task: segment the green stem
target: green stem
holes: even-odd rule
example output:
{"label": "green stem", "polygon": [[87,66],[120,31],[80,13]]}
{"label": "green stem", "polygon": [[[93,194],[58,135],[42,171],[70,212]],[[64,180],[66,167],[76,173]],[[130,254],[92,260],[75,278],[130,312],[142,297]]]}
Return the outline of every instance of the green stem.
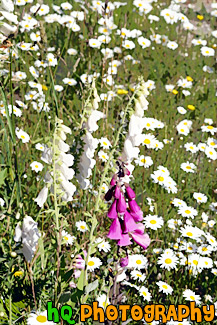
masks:
{"label": "green stem", "polygon": [[55,129],[53,139],[53,182],[54,194],[54,198],[55,218],[56,227],[57,245],[57,276],[55,284],[55,303],[57,303],[58,289],[59,268],[59,257],[60,247],[58,247],[62,244],[60,242],[60,238],[59,229],[60,229],[59,224],[59,209],[57,199],[57,188],[56,161],[56,157],[57,153],[56,149],[57,131],[57,117],[55,117]]}
{"label": "green stem", "polygon": [[12,325],[12,297],[10,293],[9,298],[9,325]]}

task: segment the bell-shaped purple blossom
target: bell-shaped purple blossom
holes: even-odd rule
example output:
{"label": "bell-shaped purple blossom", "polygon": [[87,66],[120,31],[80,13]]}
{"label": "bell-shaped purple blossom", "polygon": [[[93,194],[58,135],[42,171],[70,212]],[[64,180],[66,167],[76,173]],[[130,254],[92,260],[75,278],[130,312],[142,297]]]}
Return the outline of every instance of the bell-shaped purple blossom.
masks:
{"label": "bell-shaped purple blossom", "polygon": [[111,180],[110,185],[112,186],[116,185],[117,180],[117,176],[115,175],[114,175]]}
{"label": "bell-shaped purple blossom", "polygon": [[143,213],[141,210],[135,213],[131,212],[130,213],[132,217],[133,217],[136,222],[139,222],[143,220]]}
{"label": "bell-shaped purple blossom", "polygon": [[121,191],[120,198],[118,200],[117,207],[117,211],[120,213],[125,213],[125,212],[127,208],[126,202],[123,194],[122,193]]}
{"label": "bell-shaped purple blossom", "polygon": [[134,191],[133,190],[130,186],[127,186],[126,189],[127,196],[129,199],[130,200],[136,199],[135,198],[136,196]]}
{"label": "bell-shaped purple blossom", "polygon": [[124,233],[132,232],[133,231],[137,229],[138,227],[138,226],[129,212],[128,213],[127,209],[124,215]]}
{"label": "bell-shaped purple blossom", "polygon": [[121,193],[120,187],[117,185],[116,185],[114,193],[114,197],[117,199],[121,198],[120,197]]}
{"label": "bell-shaped purple blossom", "polygon": [[134,241],[139,245],[145,249],[149,246],[151,241],[148,235],[149,234],[144,234],[144,233],[142,234],[136,231],[131,234],[131,235]]}
{"label": "bell-shaped purple blossom", "polygon": [[136,201],[135,200],[131,200],[130,202],[129,200],[129,205],[131,212],[136,213],[141,210]]}
{"label": "bell-shaped purple blossom", "polygon": [[107,237],[114,240],[119,240],[122,236],[122,231],[119,219],[117,217],[112,223],[110,227],[109,233],[108,233]]}
{"label": "bell-shaped purple blossom", "polygon": [[127,246],[131,244],[132,244],[132,243],[128,234],[122,234],[122,235],[117,244],[119,245],[117,246]]}
{"label": "bell-shaped purple blossom", "polygon": [[135,221],[138,222],[143,220],[143,213],[139,206],[138,205],[135,200],[132,200],[128,202],[130,210],[130,212]]}
{"label": "bell-shaped purple blossom", "polygon": [[110,219],[114,219],[118,217],[117,208],[117,200],[114,200],[114,201],[111,206],[107,214],[107,215]]}

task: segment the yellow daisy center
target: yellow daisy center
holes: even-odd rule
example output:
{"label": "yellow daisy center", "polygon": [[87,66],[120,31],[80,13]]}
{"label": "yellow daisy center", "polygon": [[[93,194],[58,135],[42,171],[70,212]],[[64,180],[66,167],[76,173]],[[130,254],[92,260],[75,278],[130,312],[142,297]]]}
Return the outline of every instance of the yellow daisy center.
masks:
{"label": "yellow daisy center", "polygon": [[172,263],[172,259],[168,258],[165,260],[166,265],[167,264],[171,264]]}
{"label": "yellow daisy center", "polygon": [[45,323],[47,320],[46,316],[40,315],[38,316],[37,316],[36,320],[40,323]]}
{"label": "yellow daisy center", "polygon": [[136,263],[137,264],[142,264],[141,260],[137,260]]}

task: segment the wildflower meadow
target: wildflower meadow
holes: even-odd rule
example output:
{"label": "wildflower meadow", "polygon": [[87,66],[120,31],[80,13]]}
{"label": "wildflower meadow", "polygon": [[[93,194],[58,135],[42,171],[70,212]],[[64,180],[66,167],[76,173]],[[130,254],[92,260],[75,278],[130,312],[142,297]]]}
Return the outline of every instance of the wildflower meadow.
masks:
{"label": "wildflower meadow", "polygon": [[[0,324],[18,325],[91,324],[166,324],[170,325],[217,324],[217,234],[216,227],[217,205],[217,55],[217,3],[213,0],[136,0],[124,1],[70,0],[66,2],[59,0],[0,0]],[[196,316],[186,312],[190,306],[198,307]],[[160,306],[166,311],[153,314],[154,306]],[[99,309],[96,313],[91,308],[96,305]],[[180,305],[187,307],[178,313]],[[211,312],[206,316],[205,308]]]}

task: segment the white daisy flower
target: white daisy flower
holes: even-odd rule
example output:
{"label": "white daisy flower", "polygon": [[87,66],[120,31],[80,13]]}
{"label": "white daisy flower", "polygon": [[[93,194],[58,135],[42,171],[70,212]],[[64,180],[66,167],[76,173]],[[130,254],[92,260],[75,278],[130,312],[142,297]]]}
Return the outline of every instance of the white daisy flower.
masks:
{"label": "white daisy flower", "polygon": [[196,169],[196,166],[194,164],[187,161],[186,163],[182,163],[180,167],[181,169],[188,173],[194,173]]}
{"label": "white daisy flower", "polygon": [[18,139],[21,139],[23,143],[25,143],[29,142],[30,138],[30,136],[24,131],[18,128],[15,129],[16,137],[17,135]]}
{"label": "white daisy flower", "polygon": [[152,297],[147,288],[143,286],[139,289],[140,296],[141,295],[145,300],[150,301]]}
{"label": "white daisy flower", "polygon": [[108,242],[101,238],[97,238],[95,242],[100,244],[97,245],[97,246],[99,250],[100,251],[109,252],[111,248],[110,244]]}
{"label": "white daisy flower", "polygon": [[193,219],[194,217],[198,215],[198,214],[197,210],[192,207],[185,205],[187,206],[180,207],[178,211],[178,214],[180,214],[184,217],[191,218]]}
{"label": "white daisy flower", "polygon": [[164,252],[159,258],[157,263],[159,264],[161,268],[166,268],[164,269],[170,270],[176,268],[177,262],[178,264],[178,259],[173,252]]}
{"label": "white daisy flower", "polygon": [[96,257],[89,257],[87,264],[87,270],[91,272],[98,268],[102,265],[102,263],[100,259]]}
{"label": "white daisy flower", "polygon": [[215,50],[212,48],[206,46],[202,46],[200,50],[201,50],[201,54],[204,56],[214,56],[215,54]]}
{"label": "white daisy flower", "polygon": [[153,161],[151,157],[142,155],[137,159],[136,158],[135,163],[139,165],[139,166],[143,166],[145,168],[149,168],[153,163]]}
{"label": "white daisy flower", "polygon": [[157,215],[147,215],[144,219],[144,223],[147,228],[151,228],[152,230],[156,230],[162,227],[164,223],[164,222],[162,217],[158,217]]}
{"label": "white daisy flower", "polygon": [[64,84],[66,84],[70,86],[73,86],[77,84],[77,81],[75,79],[71,78],[65,78],[62,80]]}
{"label": "white daisy flower", "polygon": [[30,164],[31,169],[38,173],[40,171],[42,171],[43,167],[43,166],[40,162],[34,161]]}
{"label": "white daisy flower", "polygon": [[186,225],[186,226],[181,228],[180,231],[182,236],[184,237],[191,238],[197,240],[203,235],[204,235],[204,232],[198,228],[196,227]]}
{"label": "white daisy flower", "polygon": [[161,281],[156,282],[157,286],[158,285],[160,293],[161,291],[167,295],[170,294],[172,294],[173,290],[173,288],[165,282]]}
{"label": "white daisy flower", "polygon": [[104,309],[106,309],[107,306],[110,305],[110,301],[106,294],[100,294],[102,295],[98,296],[96,300],[97,300],[99,304],[97,305],[100,307]]}
{"label": "white daisy flower", "polygon": [[27,325],[42,325],[40,324],[47,325],[55,325],[55,323],[51,321],[48,321],[47,318],[47,312],[46,310],[42,312],[38,311],[35,313],[30,313],[27,319]]}
{"label": "white daisy flower", "polygon": [[85,231],[89,230],[86,222],[85,221],[81,221],[81,220],[77,222],[75,223],[77,224],[75,224],[78,230],[82,232],[87,232]]}
{"label": "white daisy flower", "polygon": [[70,235],[69,233],[64,230],[62,232],[62,237],[63,243],[65,243],[67,245],[72,245],[75,238],[75,237]]}
{"label": "white daisy flower", "polygon": [[201,126],[202,132],[209,132],[213,135],[217,132],[217,128],[212,126],[213,125],[203,125]]}
{"label": "white daisy flower", "polygon": [[99,158],[104,162],[106,162],[108,159],[108,154],[101,150],[98,152],[98,154]]}
{"label": "white daisy flower", "polygon": [[128,266],[126,267],[130,268],[139,269],[143,269],[147,267],[148,263],[148,261],[146,257],[142,255],[138,254],[133,254],[135,255],[129,255],[129,259]]}
{"label": "white daisy flower", "polygon": [[38,142],[35,146],[36,149],[43,152],[45,148],[44,144],[39,143]]}
{"label": "white daisy flower", "polygon": [[99,140],[99,142],[103,148],[104,149],[109,149],[111,147],[111,143],[110,142],[107,138],[103,137]]}
{"label": "white daisy flower", "polygon": [[194,192],[193,197],[193,198],[197,200],[197,203],[206,203],[207,201],[207,196],[201,193],[198,193]]}
{"label": "white daisy flower", "polygon": [[146,277],[144,274],[137,270],[132,270],[130,274],[133,279],[134,280],[138,280],[140,282],[144,282],[144,281]]}
{"label": "white daisy flower", "polygon": [[183,296],[185,299],[185,300],[190,301],[195,301],[197,305],[198,304],[201,302],[201,298],[200,296],[195,294],[195,292],[189,289],[186,289],[185,291],[184,289]]}

